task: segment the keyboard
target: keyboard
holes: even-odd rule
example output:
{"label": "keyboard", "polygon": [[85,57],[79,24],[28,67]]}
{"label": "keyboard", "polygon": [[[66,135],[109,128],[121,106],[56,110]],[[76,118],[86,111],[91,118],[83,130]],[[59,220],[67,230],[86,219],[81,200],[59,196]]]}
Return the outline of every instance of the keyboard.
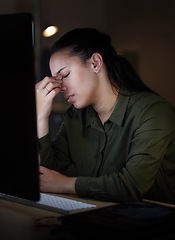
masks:
{"label": "keyboard", "polygon": [[46,210],[52,211],[57,213],[68,214],[74,211],[78,210],[94,208],[97,206],[95,205],[86,203],[79,201],[69,199],[61,197],[49,195],[48,194],[40,193],[40,200],[37,202],[20,198],[5,194],[1,193],[0,194],[0,198],[16,202],[27,205],[39,208]]}

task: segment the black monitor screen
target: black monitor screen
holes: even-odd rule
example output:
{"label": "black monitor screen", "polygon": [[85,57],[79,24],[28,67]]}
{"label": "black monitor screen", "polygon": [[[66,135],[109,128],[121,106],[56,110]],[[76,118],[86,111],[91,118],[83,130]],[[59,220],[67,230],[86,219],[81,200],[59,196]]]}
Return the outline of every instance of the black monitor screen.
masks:
{"label": "black monitor screen", "polygon": [[1,120],[1,131],[0,135],[1,139],[0,155],[0,192],[32,200],[39,200],[38,158],[37,147],[36,121],[35,98],[34,60],[33,31],[33,25],[32,16],[29,14],[14,14],[10,15],[0,15],[0,82]]}

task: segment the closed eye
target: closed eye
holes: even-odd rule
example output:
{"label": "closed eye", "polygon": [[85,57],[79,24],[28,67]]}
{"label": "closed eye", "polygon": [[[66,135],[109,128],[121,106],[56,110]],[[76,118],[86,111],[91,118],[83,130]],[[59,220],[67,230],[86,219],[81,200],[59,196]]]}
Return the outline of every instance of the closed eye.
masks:
{"label": "closed eye", "polygon": [[66,75],[65,75],[63,79],[68,77],[70,73],[70,72]]}

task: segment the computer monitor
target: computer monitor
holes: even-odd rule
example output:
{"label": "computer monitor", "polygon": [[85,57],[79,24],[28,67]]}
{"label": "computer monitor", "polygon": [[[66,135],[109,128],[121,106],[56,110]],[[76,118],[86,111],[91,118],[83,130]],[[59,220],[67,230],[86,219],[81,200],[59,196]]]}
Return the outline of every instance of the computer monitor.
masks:
{"label": "computer monitor", "polygon": [[0,98],[1,106],[0,110],[1,114],[0,135],[0,156],[0,192],[11,195],[36,201],[39,200],[39,173],[37,143],[36,111],[35,108],[35,88],[34,65],[34,33],[32,16],[29,14],[13,14],[11,15],[0,15]]}

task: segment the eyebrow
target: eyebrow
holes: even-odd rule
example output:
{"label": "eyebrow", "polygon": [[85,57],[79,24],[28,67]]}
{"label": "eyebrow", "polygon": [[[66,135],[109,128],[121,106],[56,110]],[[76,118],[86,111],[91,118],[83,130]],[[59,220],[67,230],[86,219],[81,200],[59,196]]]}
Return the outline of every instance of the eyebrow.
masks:
{"label": "eyebrow", "polygon": [[62,68],[55,74],[57,74],[61,73],[62,70],[68,67],[66,66]]}

